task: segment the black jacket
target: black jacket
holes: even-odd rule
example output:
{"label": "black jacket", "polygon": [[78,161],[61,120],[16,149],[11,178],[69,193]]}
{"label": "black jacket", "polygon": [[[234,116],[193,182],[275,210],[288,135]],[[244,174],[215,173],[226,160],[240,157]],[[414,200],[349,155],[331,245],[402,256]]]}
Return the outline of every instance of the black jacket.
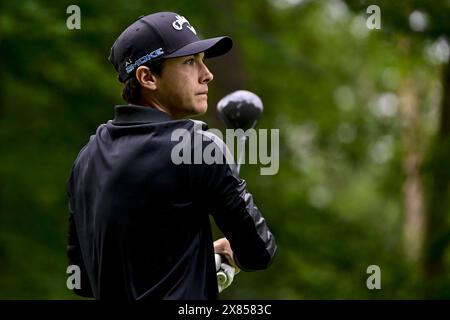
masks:
{"label": "black jacket", "polygon": [[[102,299],[217,299],[218,293],[209,214],[213,216],[216,223],[229,241],[234,252],[236,263],[245,271],[264,269],[270,264],[277,249],[274,238],[261,214],[253,202],[252,195],[246,191],[244,180],[238,178],[233,164],[175,164],[171,159],[172,149],[182,141],[173,141],[172,134],[176,129],[186,129],[192,141],[186,140],[192,152],[203,150],[212,143],[220,146],[221,140],[212,140],[205,124],[191,120],[173,120],[166,114],[151,107],[129,106],[116,106],[116,118],[100,126],[75,160],[67,185],[69,197],[68,254],[70,265],[78,265],[81,270],[81,289],[74,290],[77,294]],[[204,137],[196,142],[194,137]]]}

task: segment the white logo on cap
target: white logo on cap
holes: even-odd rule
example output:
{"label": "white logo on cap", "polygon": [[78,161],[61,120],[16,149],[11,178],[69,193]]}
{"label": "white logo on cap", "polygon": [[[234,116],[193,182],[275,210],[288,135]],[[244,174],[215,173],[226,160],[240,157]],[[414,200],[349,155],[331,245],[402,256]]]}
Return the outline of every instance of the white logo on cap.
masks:
{"label": "white logo on cap", "polygon": [[176,19],[173,23],[172,26],[177,30],[182,30],[184,22],[185,23],[188,25],[186,25],[196,36],[196,32],[194,28],[195,27],[192,27],[188,21],[184,16],[176,15]]}

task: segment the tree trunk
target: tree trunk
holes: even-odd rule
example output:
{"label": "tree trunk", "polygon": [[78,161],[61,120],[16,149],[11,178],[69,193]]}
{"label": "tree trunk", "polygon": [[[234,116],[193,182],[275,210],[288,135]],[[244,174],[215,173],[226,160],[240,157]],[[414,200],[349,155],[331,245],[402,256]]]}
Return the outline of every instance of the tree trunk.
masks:
{"label": "tree trunk", "polygon": [[426,179],[427,193],[427,205],[429,213],[427,228],[427,238],[425,250],[424,269],[426,285],[426,298],[434,298],[443,297],[440,288],[442,284],[441,278],[445,273],[446,267],[444,260],[445,252],[448,246],[450,239],[449,223],[450,207],[450,65],[446,64],[443,69],[443,75],[442,88],[443,88],[439,126],[439,130],[424,167],[424,171]]}
{"label": "tree trunk", "polygon": [[404,238],[404,247],[407,258],[412,262],[419,262],[422,257],[422,252],[425,233],[425,220],[424,193],[420,169],[422,162],[423,154],[421,138],[421,117],[418,108],[418,100],[417,91],[414,85],[414,78],[408,77],[403,82],[399,92],[400,98],[400,109],[401,123],[403,130],[403,141],[405,153],[403,163],[405,178],[403,186],[404,202],[404,222],[403,226]]}

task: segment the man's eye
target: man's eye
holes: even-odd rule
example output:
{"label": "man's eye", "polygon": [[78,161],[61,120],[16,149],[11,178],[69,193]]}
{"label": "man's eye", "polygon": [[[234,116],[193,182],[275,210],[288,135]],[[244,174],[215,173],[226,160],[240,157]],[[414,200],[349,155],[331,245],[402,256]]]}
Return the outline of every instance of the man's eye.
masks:
{"label": "man's eye", "polygon": [[194,59],[192,58],[185,61],[186,64],[193,65],[194,63]]}

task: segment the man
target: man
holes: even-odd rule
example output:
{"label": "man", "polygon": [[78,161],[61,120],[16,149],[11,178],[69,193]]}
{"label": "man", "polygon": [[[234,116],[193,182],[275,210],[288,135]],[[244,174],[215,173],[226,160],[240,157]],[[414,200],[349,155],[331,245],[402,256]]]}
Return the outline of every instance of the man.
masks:
{"label": "man", "polygon": [[[184,129],[195,142],[188,146],[193,151],[222,143],[206,133],[207,125],[183,118],[207,112],[208,83],[214,78],[204,63],[204,59],[224,54],[232,48],[232,40],[227,37],[200,40],[193,26],[182,16],[169,12],[161,12],[141,17],[127,28],[117,39],[112,47],[109,59],[118,73],[119,81],[125,83],[122,95],[129,104],[115,107],[115,119],[99,126],[97,130],[75,160],[67,185],[70,202],[69,211],[68,252],[70,265],[77,265],[81,271],[81,288],[74,290],[77,294],[98,299],[218,299],[218,289],[215,268],[214,252],[222,254],[229,263],[245,271],[265,269],[270,265],[276,251],[275,240],[245,187],[245,181],[238,178],[234,165],[223,162],[208,164],[173,163],[172,151],[179,142],[171,138],[175,130]],[[209,218],[210,213],[226,237],[213,242]]]}

